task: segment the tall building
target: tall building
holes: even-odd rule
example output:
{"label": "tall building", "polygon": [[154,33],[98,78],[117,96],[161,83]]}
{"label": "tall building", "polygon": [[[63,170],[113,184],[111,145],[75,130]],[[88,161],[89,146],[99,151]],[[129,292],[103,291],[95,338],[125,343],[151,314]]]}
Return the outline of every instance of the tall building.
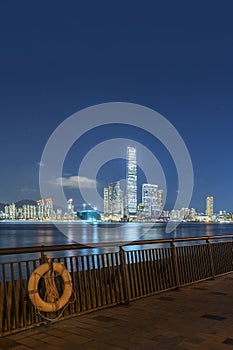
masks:
{"label": "tall building", "polygon": [[163,189],[158,189],[157,194],[157,198],[158,206],[160,214],[158,215],[162,215],[164,207],[164,193]]}
{"label": "tall building", "polygon": [[110,192],[109,186],[105,186],[107,187],[104,187],[104,215],[107,216],[109,215],[111,210],[110,209],[110,208],[109,192]]}
{"label": "tall building", "polygon": [[39,219],[43,219],[44,217],[44,201],[40,199],[41,200],[37,200],[37,218]]}
{"label": "tall building", "polygon": [[132,215],[132,216],[136,215],[137,211],[137,167],[136,152],[136,148],[128,145],[127,150],[127,158],[126,179],[126,210],[128,215]]}
{"label": "tall building", "polygon": [[45,201],[45,214],[47,218],[51,218],[55,216],[55,214],[53,208],[53,202],[52,198],[47,198],[43,201]]}
{"label": "tall building", "polygon": [[55,213],[53,209],[53,203],[52,198],[45,198],[47,199],[43,199],[37,200],[37,208],[36,206],[37,218],[40,219],[50,219],[54,217],[55,217]]}
{"label": "tall building", "polygon": [[17,218],[17,209],[15,203],[10,204],[12,205],[6,206],[5,207],[5,213],[7,218],[11,220],[13,220]]}
{"label": "tall building", "polygon": [[74,209],[73,200],[71,197],[67,202],[67,215],[69,219],[74,219]]}
{"label": "tall building", "polygon": [[209,220],[212,220],[213,216],[213,196],[207,196],[206,199],[206,215],[208,216]]}
{"label": "tall building", "polygon": [[24,204],[21,210],[21,212],[20,214],[20,209],[19,212],[20,216],[22,216],[19,218],[28,219],[35,219],[36,217],[36,206],[32,205],[25,204],[25,206]]}
{"label": "tall building", "polygon": [[121,189],[120,188],[120,184],[119,182],[115,182],[110,184],[104,188],[104,215],[107,216],[116,216],[121,217],[123,214],[123,193]]}
{"label": "tall building", "polygon": [[143,213],[143,217],[148,218],[157,218],[159,217],[161,212],[159,203],[158,198],[158,186],[154,184],[143,184],[142,187],[142,199]]}

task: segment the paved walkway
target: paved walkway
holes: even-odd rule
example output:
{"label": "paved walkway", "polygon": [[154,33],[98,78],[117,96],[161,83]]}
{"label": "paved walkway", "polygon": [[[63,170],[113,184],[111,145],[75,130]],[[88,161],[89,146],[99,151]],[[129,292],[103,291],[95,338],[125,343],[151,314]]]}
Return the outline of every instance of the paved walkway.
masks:
{"label": "paved walkway", "polygon": [[0,349],[22,350],[37,349],[48,350],[69,349],[116,349],[136,349],[179,350],[186,349],[219,350],[224,349],[233,350],[233,273],[224,276],[189,286],[176,291],[165,292],[132,302],[127,306],[118,306],[57,322],[50,325],[26,331],[0,339]]}

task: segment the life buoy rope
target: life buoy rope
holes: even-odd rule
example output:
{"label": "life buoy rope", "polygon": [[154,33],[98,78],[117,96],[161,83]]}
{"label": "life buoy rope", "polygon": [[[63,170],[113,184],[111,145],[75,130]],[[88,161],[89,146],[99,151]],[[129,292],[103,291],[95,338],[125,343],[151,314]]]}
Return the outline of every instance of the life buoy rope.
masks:
{"label": "life buoy rope", "polygon": [[[32,303],[39,311],[48,312],[54,312],[64,307],[68,302],[71,296],[72,292],[72,280],[70,275],[68,271],[65,267],[63,263],[59,263],[55,262],[49,263],[47,262],[42,264],[35,269],[30,277],[28,284],[28,291],[29,297]],[[48,296],[50,292],[50,300],[55,300],[52,302],[47,302],[42,299],[39,294],[38,287],[39,282],[42,276],[46,280],[48,280],[50,285],[49,291],[47,291]],[[64,289],[62,294],[60,298],[58,298],[58,293],[55,285],[54,278],[54,272],[56,272],[62,277],[64,285]],[[50,268],[52,264],[52,269]],[[49,273],[52,272],[52,275]]]}

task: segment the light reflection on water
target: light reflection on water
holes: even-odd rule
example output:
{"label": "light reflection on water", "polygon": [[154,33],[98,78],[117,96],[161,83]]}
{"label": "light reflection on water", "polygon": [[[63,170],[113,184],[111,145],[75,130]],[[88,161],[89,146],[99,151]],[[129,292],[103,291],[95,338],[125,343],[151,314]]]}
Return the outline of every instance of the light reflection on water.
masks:
{"label": "light reflection on water", "polygon": [[[175,231],[169,234],[165,234],[165,224],[154,224],[151,228],[151,224],[134,223],[114,224],[106,224],[70,223],[61,223],[61,231],[51,223],[10,223],[2,222],[0,225],[0,248],[29,247],[29,246],[64,245],[76,243],[80,243],[85,245],[89,245],[89,248],[78,251],[78,255],[91,254],[95,254],[112,251],[119,251],[118,247],[112,248],[92,248],[90,243],[112,242],[114,246],[114,242],[131,242],[135,240],[165,239],[172,238],[181,238],[216,235],[233,234],[233,224],[211,224],[189,223],[183,223],[178,226]],[[16,256],[12,255],[4,256],[0,256],[0,262],[30,259],[41,256],[39,254],[23,254]],[[53,257],[66,256],[72,256],[77,254],[77,251],[67,250],[68,251],[56,252],[51,253]],[[125,249],[136,249],[136,246],[132,246]],[[138,250],[143,246],[137,246]],[[157,243],[156,247],[162,246]]]}

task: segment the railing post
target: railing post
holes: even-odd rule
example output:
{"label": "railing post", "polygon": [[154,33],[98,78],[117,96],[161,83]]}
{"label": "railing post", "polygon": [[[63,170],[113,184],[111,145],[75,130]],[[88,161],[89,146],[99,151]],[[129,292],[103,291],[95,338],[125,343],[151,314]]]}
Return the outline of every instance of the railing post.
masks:
{"label": "railing post", "polygon": [[174,243],[171,240],[170,245],[170,246],[172,250],[172,257],[173,267],[175,283],[176,284],[175,288],[179,289],[180,287],[180,280],[178,264],[177,253],[177,249]]}
{"label": "railing post", "polygon": [[46,254],[44,252],[44,245],[41,246],[41,251],[40,264],[42,264],[46,262]]}
{"label": "railing post", "polygon": [[232,238],[232,251],[231,249],[232,253],[232,265],[231,269],[233,272],[233,236]]}
{"label": "railing post", "polygon": [[122,302],[126,304],[129,304],[129,287],[128,280],[126,272],[126,265],[125,252],[122,246],[120,246],[120,267],[122,279],[123,289],[125,298]]}
{"label": "railing post", "polygon": [[208,252],[209,256],[210,266],[211,278],[214,279],[215,275],[214,263],[213,258],[212,245],[210,241],[209,242],[209,238],[207,238],[206,241],[208,248]]}

